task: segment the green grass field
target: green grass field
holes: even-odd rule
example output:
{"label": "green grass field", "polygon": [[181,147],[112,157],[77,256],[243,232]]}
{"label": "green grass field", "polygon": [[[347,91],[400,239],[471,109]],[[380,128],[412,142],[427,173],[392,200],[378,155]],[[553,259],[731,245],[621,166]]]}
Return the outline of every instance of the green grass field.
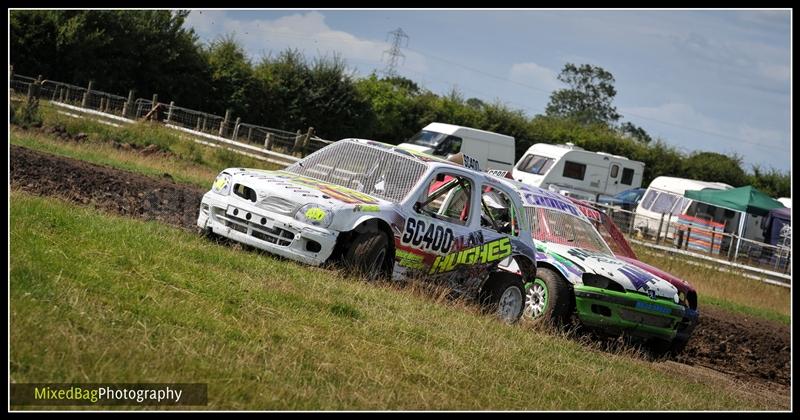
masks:
{"label": "green grass field", "polygon": [[532,330],[524,325],[507,326],[463,303],[433,302],[432,298],[416,291],[347,278],[332,271],[310,267],[202,239],[190,233],[159,224],[111,216],[51,198],[42,198],[15,191],[11,193],[10,308],[10,382],[208,382],[210,402],[204,409],[551,409],[723,410],[787,408],[788,400],[764,397],[746,388],[690,370],[673,371],[667,364],[647,362],[627,354],[608,354],[556,335]]}

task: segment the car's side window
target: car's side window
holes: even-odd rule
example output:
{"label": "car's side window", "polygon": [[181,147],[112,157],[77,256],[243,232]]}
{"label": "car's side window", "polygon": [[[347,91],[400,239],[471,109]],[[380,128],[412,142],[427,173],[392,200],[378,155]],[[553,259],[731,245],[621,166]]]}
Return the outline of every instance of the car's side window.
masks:
{"label": "car's side window", "polygon": [[493,230],[497,232],[511,234],[515,236],[519,235],[519,226],[518,211],[514,208],[513,201],[502,191],[490,186],[483,186],[481,190],[481,227]]}
{"label": "car's side window", "polygon": [[430,182],[415,206],[417,212],[431,217],[462,225],[467,225],[471,212],[471,196],[473,189],[472,181],[466,176],[443,172],[436,175]]}

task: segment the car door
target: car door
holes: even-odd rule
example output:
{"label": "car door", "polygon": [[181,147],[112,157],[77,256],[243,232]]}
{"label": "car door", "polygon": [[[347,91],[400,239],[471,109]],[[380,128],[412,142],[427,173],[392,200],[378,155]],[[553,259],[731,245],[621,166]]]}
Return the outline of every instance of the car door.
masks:
{"label": "car door", "polygon": [[405,227],[397,247],[402,251],[414,255],[416,269],[423,271],[425,275],[438,276],[457,271],[457,260],[450,256],[470,246],[479,245],[483,240],[477,221],[480,214],[474,210],[478,207],[478,183],[474,175],[456,168],[441,168],[431,173],[415,200],[412,213],[407,217]]}

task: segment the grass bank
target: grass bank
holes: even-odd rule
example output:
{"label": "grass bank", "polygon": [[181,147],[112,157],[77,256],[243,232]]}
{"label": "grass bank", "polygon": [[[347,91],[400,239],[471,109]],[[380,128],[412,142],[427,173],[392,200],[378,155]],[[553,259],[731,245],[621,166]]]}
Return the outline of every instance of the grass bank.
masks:
{"label": "grass bank", "polygon": [[336,273],[217,244],[164,225],[111,216],[54,199],[11,192],[10,331],[10,382],[207,382],[211,409],[631,409],[644,410],[781,408],[786,403],[765,399],[737,386],[687,372],[678,373],[628,355],[597,352],[566,338],[533,331],[523,325],[508,326],[463,304],[436,303],[418,293],[343,277]]}

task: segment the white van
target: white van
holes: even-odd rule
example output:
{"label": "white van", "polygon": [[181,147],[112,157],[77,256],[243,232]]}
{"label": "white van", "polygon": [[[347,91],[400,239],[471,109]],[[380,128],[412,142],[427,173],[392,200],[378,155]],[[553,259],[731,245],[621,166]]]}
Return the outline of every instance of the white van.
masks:
{"label": "white van", "polygon": [[[659,176],[652,181],[635,211],[634,228],[644,234],[653,236],[657,234],[662,214],[672,215],[664,218],[662,233],[666,230],[667,221],[674,223],[678,221],[678,216],[686,213],[690,206],[695,201],[683,196],[687,190],[698,190],[709,189],[726,190],[734,187],[724,183],[699,181],[690,179],[663,176]],[[716,217],[712,215],[706,215],[701,213],[717,211],[716,206],[704,205],[710,208],[696,208],[692,213],[706,219],[718,220],[725,216]],[[666,238],[671,238],[673,232],[666,232]]]}
{"label": "white van", "polygon": [[622,191],[641,186],[645,163],[602,152],[590,152],[571,143],[552,145],[554,144],[537,143],[530,147],[517,163],[512,172],[513,178],[518,181],[580,199],[596,202],[598,195],[607,195],[612,196]]}
{"label": "white van", "polygon": [[492,132],[466,127],[442,123],[431,123],[404,143],[399,145],[400,148],[447,158],[460,152],[478,161],[481,170],[494,169],[511,171],[515,158],[515,141],[513,137]]}

